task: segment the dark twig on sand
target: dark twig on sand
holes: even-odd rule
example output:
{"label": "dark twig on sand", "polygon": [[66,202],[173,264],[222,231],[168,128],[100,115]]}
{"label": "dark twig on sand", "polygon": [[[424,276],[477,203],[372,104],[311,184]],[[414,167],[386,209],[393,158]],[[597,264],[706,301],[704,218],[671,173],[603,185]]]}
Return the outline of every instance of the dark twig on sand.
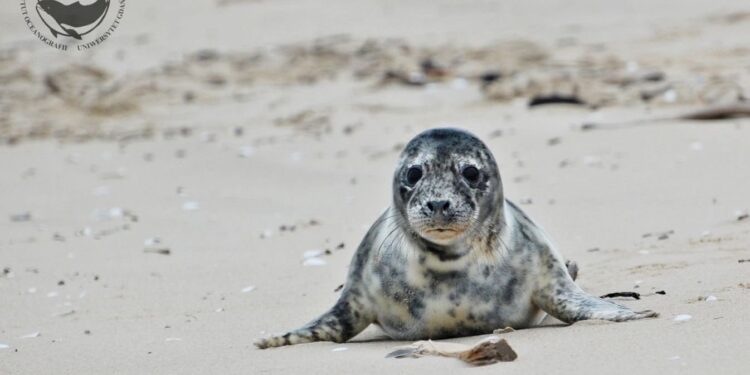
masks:
{"label": "dark twig on sand", "polygon": [[568,95],[553,94],[549,95],[541,95],[535,96],[529,101],[528,106],[533,107],[542,105],[555,104],[564,104],[583,105],[587,104],[585,102],[576,96]]}
{"label": "dark twig on sand", "polygon": [[636,292],[613,292],[615,293],[611,293],[600,296],[600,298],[606,298],[625,297],[629,297],[638,300],[640,299],[640,294]]}
{"label": "dark twig on sand", "polygon": [[654,123],[678,120],[709,121],[750,117],[750,103],[742,103],[712,106],[678,115],[634,120],[617,123],[587,123],[582,125],[581,130],[587,130],[612,129],[626,128],[645,125]]}
{"label": "dark twig on sand", "polygon": [[144,253],[152,253],[165,255],[169,255],[171,254],[171,250],[167,248],[160,248],[156,249],[146,248],[148,249],[144,249]]}

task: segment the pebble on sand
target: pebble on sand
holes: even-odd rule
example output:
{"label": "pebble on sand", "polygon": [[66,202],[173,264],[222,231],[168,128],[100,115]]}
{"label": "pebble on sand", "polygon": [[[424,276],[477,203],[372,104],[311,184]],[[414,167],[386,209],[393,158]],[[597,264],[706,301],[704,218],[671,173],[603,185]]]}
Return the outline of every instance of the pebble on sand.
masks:
{"label": "pebble on sand", "polygon": [[304,263],[303,261],[303,266],[323,266],[327,264],[325,260],[318,258],[308,258],[310,259],[305,259]]}
{"label": "pebble on sand", "polygon": [[192,201],[186,201],[188,202],[184,202],[182,206],[183,210],[188,211],[198,210],[199,209],[199,205],[198,202]]}
{"label": "pebble on sand", "polygon": [[689,320],[692,319],[692,316],[688,314],[680,314],[676,316],[675,315],[674,321],[680,322],[684,322]]}
{"label": "pebble on sand", "polygon": [[246,287],[241,290],[241,293],[247,293],[253,291],[256,287],[253,285],[251,285]]}
{"label": "pebble on sand", "polygon": [[31,220],[31,213],[29,212],[24,212],[22,213],[14,214],[10,215],[10,220],[13,222],[26,222]]}
{"label": "pebble on sand", "polygon": [[309,259],[318,257],[324,254],[324,251],[322,250],[315,249],[311,250],[308,250],[303,253],[303,258],[305,259]]}
{"label": "pebble on sand", "polygon": [[249,158],[255,153],[255,149],[251,146],[243,146],[239,149],[239,153],[240,157],[245,158]]}

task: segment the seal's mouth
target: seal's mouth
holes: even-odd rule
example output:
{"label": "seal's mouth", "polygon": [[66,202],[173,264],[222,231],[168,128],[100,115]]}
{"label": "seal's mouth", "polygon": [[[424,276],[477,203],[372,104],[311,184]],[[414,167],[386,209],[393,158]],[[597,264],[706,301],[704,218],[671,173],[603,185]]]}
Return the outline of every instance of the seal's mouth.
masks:
{"label": "seal's mouth", "polygon": [[422,232],[422,236],[426,239],[439,244],[446,244],[456,239],[461,236],[464,232],[464,230],[458,228],[446,227],[432,227],[430,228],[425,228]]}
{"label": "seal's mouth", "polygon": [[457,233],[458,231],[454,229],[450,228],[431,228],[433,229],[428,229],[424,232],[429,233],[444,233],[448,234],[453,233]]}

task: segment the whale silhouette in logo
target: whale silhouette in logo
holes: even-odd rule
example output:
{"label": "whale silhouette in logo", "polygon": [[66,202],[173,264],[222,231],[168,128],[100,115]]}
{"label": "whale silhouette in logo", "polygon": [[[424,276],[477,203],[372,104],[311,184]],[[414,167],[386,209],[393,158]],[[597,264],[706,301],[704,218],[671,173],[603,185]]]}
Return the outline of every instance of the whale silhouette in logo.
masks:
{"label": "whale silhouette in logo", "polygon": [[87,34],[97,27],[104,19],[109,8],[110,0],[97,0],[93,3],[88,5],[82,5],[79,1],[66,5],[54,0],[38,0],[36,7],[38,13],[44,24],[48,27],[55,38],[59,35],[69,36],[81,40],[83,35]]}

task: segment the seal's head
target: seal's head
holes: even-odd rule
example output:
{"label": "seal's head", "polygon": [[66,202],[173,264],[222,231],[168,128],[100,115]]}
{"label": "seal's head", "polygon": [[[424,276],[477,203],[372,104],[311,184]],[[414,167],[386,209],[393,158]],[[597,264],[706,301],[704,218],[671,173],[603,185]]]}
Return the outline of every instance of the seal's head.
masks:
{"label": "seal's head", "polygon": [[484,143],[472,134],[458,129],[443,128],[425,131],[410,141],[402,153],[393,180],[394,207],[405,220],[411,232],[432,244],[440,246],[450,246],[474,234],[481,235],[481,229],[486,221],[496,219],[502,209],[503,195],[500,175],[494,158]]}

